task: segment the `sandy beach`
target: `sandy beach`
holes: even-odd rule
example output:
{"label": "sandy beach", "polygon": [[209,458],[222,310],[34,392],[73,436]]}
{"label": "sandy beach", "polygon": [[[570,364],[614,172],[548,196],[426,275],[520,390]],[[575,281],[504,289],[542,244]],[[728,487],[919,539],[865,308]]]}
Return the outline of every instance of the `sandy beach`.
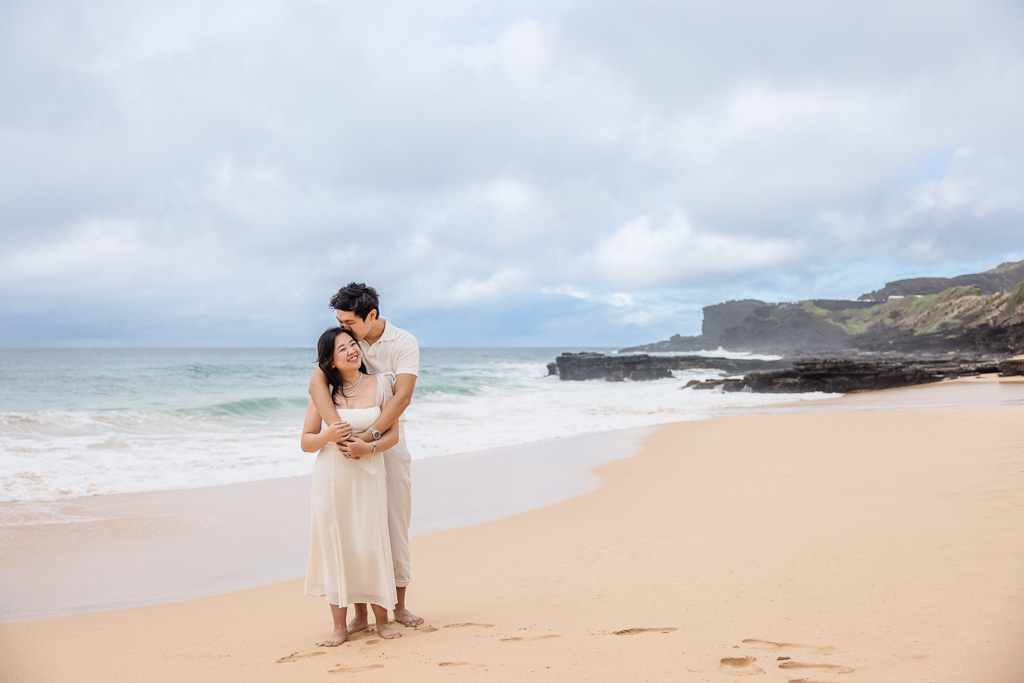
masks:
{"label": "sandy beach", "polygon": [[[413,540],[414,574],[409,603],[428,623],[390,642],[364,631],[337,649],[315,646],[330,630],[324,601],[303,597],[301,578],[200,599],[0,624],[0,679],[5,681],[336,680],[339,674],[365,680],[731,681],[748,675],[764,681],[887,681],[1014,682],[1024,678],[1024,403],[1019,384],[988,379],[886,392],[883,400],[851,396],[847,409],[718,418],[635,432],[639,454],[598,466],[599,486],[573,498],[501,519],[418,535]],[[946,392],[941,400],[905,409],[929,392]],[[23,566],[32,567],[32,546],[22,545]],[[500,477],[480,486],[500,486]]]}

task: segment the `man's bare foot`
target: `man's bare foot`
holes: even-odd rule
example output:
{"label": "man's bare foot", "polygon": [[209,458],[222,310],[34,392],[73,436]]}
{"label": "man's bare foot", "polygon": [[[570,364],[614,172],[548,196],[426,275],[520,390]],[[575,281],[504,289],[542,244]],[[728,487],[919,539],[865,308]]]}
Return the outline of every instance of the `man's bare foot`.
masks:
{"label": "man's bare foot", "polygon": [[404,607],[399,607],[394,610],[394,620],[407,626],[417,626],[424,623],[424,619],[413,614],[409,610]]}
{"label": "man's bare foot", "polygon": [[368,628],[368,623],[366,615],[360,617],[358,615],[350,621],[347,626],[347,633],[350,634],[356,633],[364,630]]}
{"label": "man's bare foot", "polygon": [[338,628],[333,631],[333,633],[319,645],[326,647],[336,647],[346,642],[347,637],[347,633],[344,629]]}
{"label": "man's bare foot", "polygon": [[378,624],[377,625],[377,633],[384,639],[394,639],[402,636],[390,623]]}

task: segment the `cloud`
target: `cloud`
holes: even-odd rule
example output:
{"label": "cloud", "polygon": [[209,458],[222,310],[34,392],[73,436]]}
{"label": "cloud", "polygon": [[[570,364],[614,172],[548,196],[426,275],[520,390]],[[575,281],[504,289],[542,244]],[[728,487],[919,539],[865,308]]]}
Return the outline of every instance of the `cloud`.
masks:
{"label": "cloud", "polygon": [[[588,289],[575,286],[554,286],[543,288],[542,293],[550,296],[565,297],[584,302],[586,306],[595,310],[605,332],[626,329],[643,329],[654,326],[664,330],[673,329],[665,326],[668,321],[695,320],[699,323],[700,307],[687,302],[687,294],[676,290],[654,290],[636,294],[623,292],[608,292]],[[667,336],[670,332],[662,332]]]}
{"label": "cloud", "polygon": [[124,286],[148,266],[143,262],[148,250],[141,240],[133,221],[112,219],[87,219],[70,227],[61,238],[8,252],[0,262],[0,272],[4,273],[4,279],[11,283],[20,281],[37,283],[56,282],[67,279],[79,282],[83,285]]}
{"label": "cloud", "polygon": [[767,238],[750,235],[730,235],[696,230],[682,212],[674,211],[660,216],[642,215],[629,222],[608,238],[597,243],[589,257],[601,279],[616,286],[638,289],[654,289],[695,283],[704,278],[778,266],[798,256],[804,248],[798,241]]}
{"label": "cloud", "polygon": [[631,294],[618,292],[608,293],[599,293],[573,286],[559,286],[557,287],[544,287],[541,291],[546,294],[561,295],[584,301],[602,303],[614,308],[631,308],[637,306],[637,298]]}
{"label": "cloud", "polygon": [[[382,0],[375,3],[257,0],[217,4],[95,1],[84,14],[73,3],[8,0],[0,14],[0,267],[0,315],[88,306],[76,325],[91,343],[234,344],[241,331],[252,345],[303,344],[328,320],[325,299],[349,279],[379,286],[387,313],[422,321],[421,339],[449,341],[453,320],[490,315],[473,343],[502,343],[504,325],[539,342],[622,332],[614,343],[633,343],[698,324],[700,306],[741,297],[855,296],[899,277],[986,267],[1021,256],[1024,97],[1024,17],[1017,3],[988,0],[967,4],[793,1],[768,5],[684,2],[511,2]],[[17,344],[43,343],[52,330],[32,317],[4,320]]]}
{"label": "cloud", "polygon": [[1024,216],[1024,189],[1010,178],[1024,171],[1024,164],[1002,150],[986,150],[983,154],[966,147],[955,151],[936,179],[929,173],[894,186],[885,196],[885,201],[850,209],[823,210],[814,218],[826,240],[834,244],[838,253],[847,256],[860,256],[873,252],[895,256],[917,264],[976,258],[984,253],[1011,254],[1019,250],[1020,225]]}
{"label": "cloud", "polygon": [[496,272],[486,279],[462,278],[457,280],[448,292],[448,297],[440,297],[437,303],[441,305],[454,305],[496,300],[509,291],[514,289],[521,285],[525,280],[523,271],[513,267]]}

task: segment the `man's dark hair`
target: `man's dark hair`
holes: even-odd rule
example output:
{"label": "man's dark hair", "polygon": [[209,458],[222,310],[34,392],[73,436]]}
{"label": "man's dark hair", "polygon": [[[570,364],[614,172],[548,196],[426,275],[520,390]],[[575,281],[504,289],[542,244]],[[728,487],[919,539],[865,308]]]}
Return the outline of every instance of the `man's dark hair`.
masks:
{"label": "man's dark hair", "polygon": [[379,300],[377,291],[363,283],[351,282],[339,290],[330,300],[330,305],[333,309],[341,311],[351,311],[364,321],[371,311],[376,310],[379,318]]}

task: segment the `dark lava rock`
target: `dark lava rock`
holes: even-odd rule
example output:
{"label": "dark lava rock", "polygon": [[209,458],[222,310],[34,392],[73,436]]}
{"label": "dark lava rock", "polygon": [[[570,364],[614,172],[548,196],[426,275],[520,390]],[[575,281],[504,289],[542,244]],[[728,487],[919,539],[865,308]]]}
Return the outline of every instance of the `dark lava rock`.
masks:
{"label": "dark lava rock", "polygon": [[997,361],[984,359],[882,359],[854,360],[842,358],[823,358],[795,361],[792,370],[776,372],[748,374],[743,380],[743,385],[756,392],[783,393],[822,392],[831,393],[847,393],[859,391],[884,389],[929,383],[948,378],[992,372],[998,369]]}
{"label": "dark lava rock", "polygon": [[724,392],[747,391],[752,391],[746,387],[743,379],[722,379],[720,380],[692,380],[687,383],[684,388],[692,388],[695,390],[716,390],[720,387]]}
{"label": "dark lava rock", "polygon": [[784,360],[774,361],[739,359],[711,358],[700,356],[650,356],[646,354],[611,356],[593,352],[563,353],[555,361],[556,374],[563,380],[578,380],[605,379],[610,381],[662,379],[671,377],[674,370],[693,369],[713,369],[729,374],[733,374],[791,368],[793,363]]}
{"label": "dark lava rock", "polygon": [[644,380],[670,378],[673,370],[692,369],[708,369],[734,375],[748,373],[741,379],[714,379],[688,382],[686,387],[697,390],[748,391],[771,393],[800,393],[811,392],[844,393],[917,385],[963,376],[1000,372],[1004,375],[1024,375],[1024,360],[997,360],[989,358],[940,357],[936,358],[878,357],[856,359],[833,357],[772,361],[714,358],[699,356],[651,356],[644,354],[612,356],[592,352],[562,353],[549,368],[563,380],[605,379],[609,381]]}
{"label": "dark lava rock", "polygon": [[1008,355],[1020,352],[1024,347],[1024,323],[1010,325],[981,325],[953,334],[917,334],[907,330],[890,330],[872,331],[857,337],[858,348],[862,351],[874,353],[928,354],[949,353]]}
{"label": "dark lava rock", "polygon": [[655,358],[644,354],[627,356],[607,356],[603,354],[591,352],[563,353],[555,361],[558,377],[563,380],[578,380],[605,379],[611,381],[661,379],[671,377],[672,364],[664,362],[666,358]]}
{"label": "dark lava rock", "polygon": [[1024,359],[1010,359],[1001,361],[998,364],[998,369],[1000,376],[1011,376],[1024,375]]}

